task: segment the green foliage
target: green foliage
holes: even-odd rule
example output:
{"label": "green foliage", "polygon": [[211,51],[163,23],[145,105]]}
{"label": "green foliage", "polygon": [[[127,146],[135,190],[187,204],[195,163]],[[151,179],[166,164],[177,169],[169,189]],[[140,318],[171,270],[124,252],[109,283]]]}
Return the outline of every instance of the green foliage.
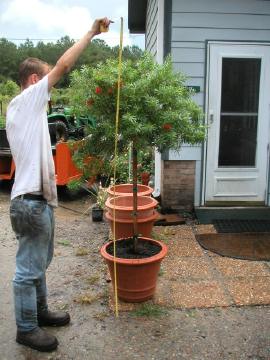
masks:
{"label": "green foliage", "polygon": [[2,97],[11,98],[18,94],[20,90],[19,86],[13,81],[12,80],[8,80],[5,82],[1,82],[0,85],[0,96]]}
{"label": "green foliage", "polygon": [[15,96],[19,93],[20,89],[18,85],[13,81],[12,80],[8,80],[6,81],[0,82],[0,128],[5,128],[5,119],[6,109],[8,104],[14,96]]}
{"label": "green foliage", "polygon": [[108,195],[107,188],[104,188],[95,183],[91,188],[90,190],[94,195],[96,198],[96,204],[99,208],[104,209],[105,207],[105,203],[108,197]]}
{"label": "green foliage", "polygon": [[4,129],[5,127],[5,117],[1,115],[0,116],[0,129]]}
{"label": "green foliage", "polygon": [[4,81],[8,79],[13,79],[11,80],[17,81],[18,79],[18,68],[20,60],[18,56],[17,48],[15,44],[9,41],[4,38],[0,38],[0,81]]}
{"label": "green foliage", "polygon": [[[170,148],[177,149],[183,142],[193,144],[203,141],[205,132],[205,128],[202,121],[202,114],[200,109],[192,99],[190,90],[185,86],[185,76],[174,71],[169,57],[163,65],[158,65],[150,55],[145,54],[135,62],[129,60],[123,61],[122,70],[119,135],[118,143],[120,152],[126,152],[131,142],[135,142],[137,149],[143,149],[147,146],[157,147],[160,152]],[[88,142],[88,153],[93,155],[102,154],[106,156],[113,154],[114,147],[118,65],[118,59],[110,59],[94,68],[85,65],[81,70],[73,71],[70,91],[71,101],[77,114],[90,114],[96,118],[96,127],[91,129],[91,136]]]}
{"label": "green foliage", "polygon": [[57,243],[64,246],[71,246],[71,245],[70,241],[66,239],[61,239],[63,240],[58,240]]}
{"label": "green foliage", "polygon": [[[34,45],[33,41],[27,40],[18,46],[4,38],[0,38],[0,83],[10,79],[18,83],[18,72],[19,64],[28,57],[36,57],[53,65],[54,65],[62,54],[76,42],[67,36],[63,37],[55,43],[50,42],[46,43],[41,41]],[[118,47],[111,48],[102,40],[98,39],[94,39],[91,43],[85,50],[76,63],[74,68],[80,69],[82,65],[87,64],[92,66],[96,66],[99,63],[109,58],[117,57]],[[123,53],[123,57],[126,58],[132,59],[136,58],[142,54],[142,50],[135,46],[131,47],[125,47]],[[69,86],[69,76],[67,73],[56,86],[60,88]]]}
{"label": "green foliage", "polygon": [[67,187],[71,192],[75,191],[73,192],[80,190],[81,186],[82,188],[82,183],[81,179],[74,179],[68,182]]}
{"label": "green foliage", "polygon": [[51,100],[53,105],[69,105],[69,90],[67,87],[66,89],[60,88],[53,88],[51,92]]}
{"label": "green foliage", "polygon": [[147,172],[151,174],[155,173],[154,172],[154,153],[153,148],[149,146],[142,149],[139,149],[138,154],[138,170],[140,170],[140,172]]}
{"label": "green foliage", "polygon": [[115,163],[116,169],[116,181],[119,183],[129,183],[130,181],[130,166],[131,166],[128,152],[124,152],[126,153],[119,154],[116,159],[115,161],[111,161],[111,172],[113,176],[113,167]]}
{"label": "green foliage", "polygon": [[132,316],[143,317],[160,317],[166,315],[167,315],[168,312],[167,309],[158,305],[150,303],[144,303],[134,310],[131,313]]}
{"label": "green foliage", "polygon": [[103,188],[103,187],[96,183],[95,183],[89,188],[88,189],[87,183],[83,178],[72,180],[67,184],[68,189],[72,191],[77,191],[81,188],[82,188],[87,191],[94,200],[96,205],[100,208],[103,209],[105,208],[105,203],[108,197],[107,188]]}

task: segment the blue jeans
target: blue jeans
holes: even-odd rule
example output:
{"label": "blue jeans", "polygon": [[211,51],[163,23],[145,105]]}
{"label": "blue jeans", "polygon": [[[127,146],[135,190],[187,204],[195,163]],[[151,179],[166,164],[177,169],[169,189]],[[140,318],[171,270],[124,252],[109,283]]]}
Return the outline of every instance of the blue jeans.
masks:
{"label": "blue jeans", "polygon": [[10,213],[11,223],[18,242],[18,248],[16,256],[16,270],[13,282],[15,313],[17,328],[21,331],[29,331],[34,329],[38,326],[37,315],[39,312],[47,310],[47,302],[46,271],[53,257],[54,237],[54,214],[53,209],[44,201],[23,199],[18,198],[11,200]]}

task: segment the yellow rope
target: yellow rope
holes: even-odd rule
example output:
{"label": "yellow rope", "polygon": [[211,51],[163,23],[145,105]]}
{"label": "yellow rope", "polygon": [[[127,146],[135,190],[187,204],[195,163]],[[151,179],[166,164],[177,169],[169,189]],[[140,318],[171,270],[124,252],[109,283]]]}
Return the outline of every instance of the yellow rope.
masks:
{"label": "yellow rope", "polygon": [[[123,37],[123,17],[121,17],[120,38],[119,56],[118,69],[118,76],[117,99],[116,114],[115,131],[115,135],[114,158],[114,179],[113,183],[114,187],[114,200],[116,196],[116,191],[115,187],[116,185],[115,181],[116,177],[116,162],[118,154],[118,148],[117,150],[118,140],[119,119],[120,99],[121,78],[122,64],[122,59]],[[115,225],[116,221],[115,214],[115,205],[113,211],[113,237],[114,269],[114,283],[115,305],[115,314],[118,318],[118,300],[117,281],[117,277],[116,254],[116,242]]]}

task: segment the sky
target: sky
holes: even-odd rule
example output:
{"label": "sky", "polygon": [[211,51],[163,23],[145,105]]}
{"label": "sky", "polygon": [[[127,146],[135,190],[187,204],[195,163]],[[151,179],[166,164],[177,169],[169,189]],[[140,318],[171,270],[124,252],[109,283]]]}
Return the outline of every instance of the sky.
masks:
{"label": "sky", "polygon": [[50,41],[57,40],[66,35],[74,39],[79,39],[90,29],[94,19],[106,16],[116,22],[110,26],[110,31],[97,36],[107,42],[109,46],[119,45],[120,17],[124,17],[124,35],[123,40],[124,46],[129,45],[136,45],[144,49],[144,35],[129,34],[128,25],[128,0],[24,0],[0,0],[0,38],[4,37],[17,44],[26,40],[24,39],[41,39],[45,42]]}

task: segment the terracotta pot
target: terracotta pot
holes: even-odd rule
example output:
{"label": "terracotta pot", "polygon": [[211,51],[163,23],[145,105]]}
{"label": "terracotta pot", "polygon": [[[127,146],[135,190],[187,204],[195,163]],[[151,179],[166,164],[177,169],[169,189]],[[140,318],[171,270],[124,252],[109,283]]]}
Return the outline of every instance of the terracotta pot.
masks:
{"label": "terracotta pot", "polygon": [[[116,219],[115,224],[115,238],[117,239],[134,236],[133,235],[133,222],[132,220],[122,219]],[[138,233],[142,236],[146,237],[150,237],[151,235],[154,224],[158,217],[158,213],[154,210],[154,214],[144,219],[137,220],[138,226]],[[108,212],[104,215],[109,222],[112,233],[113,231],[113,218]]]}
{"label": "terracotta pot", "polygon": [[[160,252],[154,256],[143,259],[126,259],[115,257],[116,265],[118,298],[127,302],[142,302],[152,298],[155,292],[160,265],[162,260],[167,255],[167,246],[161,242],[148,238],[142,238],[145,241],[149,241],[158,245],[161,247]],[[114,257],[107,253],[107,248],[113,242],[109,242],[102,246],[101,250],[101,256],[105,259],[109,269],[113,285],[114,287]],[[122,240],[120,238],[117,242]]]}
{"label": "terracotta pot", "polygon": [[[105,205],[109,213],[112,217],[114,214],[114,208],[115,210],[115,214],[117,218],[133,220],[133,197],[128,195],[123,196],[119,196],[114,198],[107,198]],[[138,196],[137,201],[137,206],[138,210],[137,219],[141,219],[153,215],[154,209],[158,203],[156,199],[146,196]]]}
{"label": "terracotta pot", "polygon": [[[120,184],[118,185],[117,185],[109,187],[107,191],[108,191],[109,197],[120,196],[133,196],[133,184]],[[150,187],[145,185],[139,184],[137,186],[138,196],[151,196],[152,192],[153,192],[153,188]],[[115,188],[115,193],[114,191]]]}
{"label": "terracotta pot", "polygon": [[[114,217],[115,215],[115,233],[116,239],[133,236],[133,197],[129,196],[119,196],[119,197],[107,199],[106,204],[107,212],[105,216],[108,220],[110,224],[111,229],[113,232],[113,227]],[[145,237],[149,237],[151,234],[153,226],[155,221],[158,217],[158,213],[155,209],[158,203],[155,199],[147,196],[138,196],[138,209],[137,214],[138,232],[141,236]]]}
{"label": "terracotta pot", "polygon": [[148,185],[148,184],[150,180],[150,173],[148,172],[143,172],[139,175],[141,176],[141,180],[143,185]]}

